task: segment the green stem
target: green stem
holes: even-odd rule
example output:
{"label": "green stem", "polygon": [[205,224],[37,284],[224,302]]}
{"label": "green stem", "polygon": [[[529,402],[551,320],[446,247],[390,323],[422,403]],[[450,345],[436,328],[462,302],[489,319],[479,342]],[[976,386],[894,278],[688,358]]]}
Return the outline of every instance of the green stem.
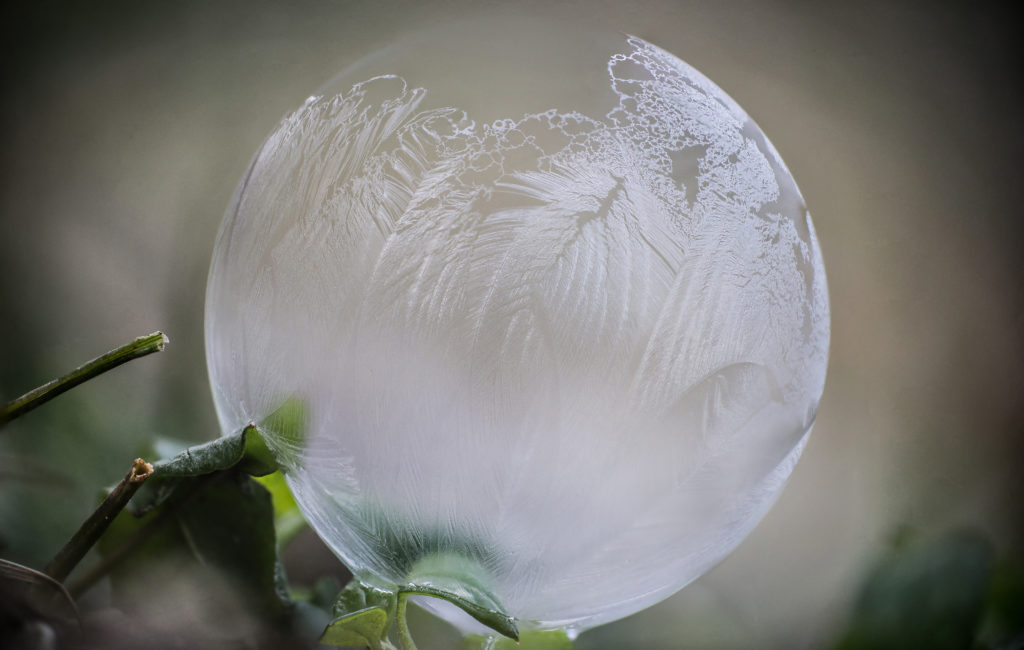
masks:
{"label": "green stem", "polygon": [[98,540],[142,484],[153,473],[153,466],[141,459],[136,459],[126,475],[89,517],[85,521],[71,538],[58,552],[45,569],[45,573],[57,581],[63,581]]}
{"label": "green stem", "polygon": [[406,607],[409,593],[399,592],[397,599],[396,624],[402,650],[417,650],[409,630],[406,617]]}
{"label": "green stem", "polygon": [[69,373],[29,392],[4,405],[0,411],[0,429],[10,421],[26,413],[78,385],[86,381],[133,359],[163,350],[169,339],[162,333],[156,332],[147,336],[140,337],[129,343],[82,365]]}

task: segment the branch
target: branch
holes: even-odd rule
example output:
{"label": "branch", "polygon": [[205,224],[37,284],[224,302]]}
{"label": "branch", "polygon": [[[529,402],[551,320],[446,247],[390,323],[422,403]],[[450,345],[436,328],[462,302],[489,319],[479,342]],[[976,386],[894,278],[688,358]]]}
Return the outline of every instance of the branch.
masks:
{"label": "branch", "polygon": [[0,413],[0,429],[10,421],[26,413],[59,395],[86,381],[133,359],[163,350],[169,339],[161,332],[156,332],[147,336],[137,338],[130,343],[105,354],[83,365],[64,376],[49,382],[4,405]]}
{"label": "branch", "polygon": [[226,470],[220,470],[201,477],[190,486],[187,491],[171,504],[158,510],[154,517],[141,528],[133,532],[122,545],[93,565],[82,571],[75,580],[68,583],[68,590],[72,596],[77,597],[84,593],[130,555],[158,531],[167,518],[177,513],[179,509],[201,494],[210,485],[228,474]]}
{"label": "branch", "polygon": [[135,459],[127,475],[118,483],[107,497],[86,520],[72,537],[58,552],[45,569],[45,573],[59,581],[63,581],[102,535],[116,516],[125,506],[144,481],[153,473],[153,466],[141,459]]}

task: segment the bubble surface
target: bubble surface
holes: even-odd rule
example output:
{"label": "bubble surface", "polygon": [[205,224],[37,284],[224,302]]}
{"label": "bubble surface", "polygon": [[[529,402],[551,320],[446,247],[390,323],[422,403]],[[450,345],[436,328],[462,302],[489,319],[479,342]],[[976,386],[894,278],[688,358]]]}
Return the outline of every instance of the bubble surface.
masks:
{"label": "bubble surface", "polygon": [[[804,447],[823,387],[830,330],[824,270],[811,220],[794,180],[760,129],[722,90],[677,57],[636,37],[482,21],[410,35],[359,62],[283,120],[258,152],[224,220],[211,267],[206,310],[207,355],[216,405],[225,434],[262,420],[290,399],[306,408],[304,439],[268,432],[301,508],[319,535],[357,575],[372,582],[401,583],[423,557],[463,557],[523,627],[582,629],[625,616],[661,600],[700,576],[740,543],[773,503]],[[444,603],[423,603],[454,619]]]}

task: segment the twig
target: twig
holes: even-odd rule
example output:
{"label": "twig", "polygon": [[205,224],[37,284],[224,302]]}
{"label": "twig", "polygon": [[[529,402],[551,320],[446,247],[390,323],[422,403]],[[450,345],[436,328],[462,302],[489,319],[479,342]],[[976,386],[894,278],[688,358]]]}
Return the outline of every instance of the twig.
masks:
{"label": "twig", "polygon": [[116,516],[125,506],[144,481],[153,473],[153,466],[141,459],[136,459],[127,474],[114,488],[95,511],[90,515],[71,538],[57,553],[45,569],[45,573],[59,581],[63,581],[102,535]]}
{"label": "twig", "polygon": [[132,533],[124,543],[97,563],[82,571],[79,576],[68,584],[68,591],[75,597],[79,597],[130,555],[158,531],[166,520],[204,491],[208,486],[226,475],[227,471],[218,471],[202,477],[175,501],[160,509],[146,525]]}
{"label": "twig", "polygon": [[62,377],[51,381],[19,397],[0,408],[0,429],[10,421],[26,413],[57,396],[90,379],[131,360],[156,352],[162,351],[169,340],[162,332],[156,332],[147,336],[137,338],[130,343],[90,361]]}

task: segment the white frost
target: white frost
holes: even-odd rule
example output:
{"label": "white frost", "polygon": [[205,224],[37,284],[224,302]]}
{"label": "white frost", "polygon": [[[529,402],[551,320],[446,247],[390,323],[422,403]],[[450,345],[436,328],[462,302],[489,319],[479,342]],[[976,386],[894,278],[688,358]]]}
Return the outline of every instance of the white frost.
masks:
{"label": "white frost", "polygon": [[588,627],[630,614],[679,590],[730,552],[762,517],[787,480],[811,427],[824,380],[829,331],[824,272],[813,228],[794,181],[759,129],[721,90],[681,60],[637,38],[627,38],[612,58],[592,62],[607,68],[610,103],[603,113],[584,115],[571,105],[483,124],[437,97],[395,75],[375,76],[338,95],[314,96],[280,125],[259,152],[225,220],[214,257],[207,299],[207,352],[218,411],[225,433],[262,418],[296,395],[311,410],[306,445],[287,478],[316,531],[355,572],[374,579],[402,582],[409,554],[451,551],[470,555],[485,568],[502,603],[528,627]]}

